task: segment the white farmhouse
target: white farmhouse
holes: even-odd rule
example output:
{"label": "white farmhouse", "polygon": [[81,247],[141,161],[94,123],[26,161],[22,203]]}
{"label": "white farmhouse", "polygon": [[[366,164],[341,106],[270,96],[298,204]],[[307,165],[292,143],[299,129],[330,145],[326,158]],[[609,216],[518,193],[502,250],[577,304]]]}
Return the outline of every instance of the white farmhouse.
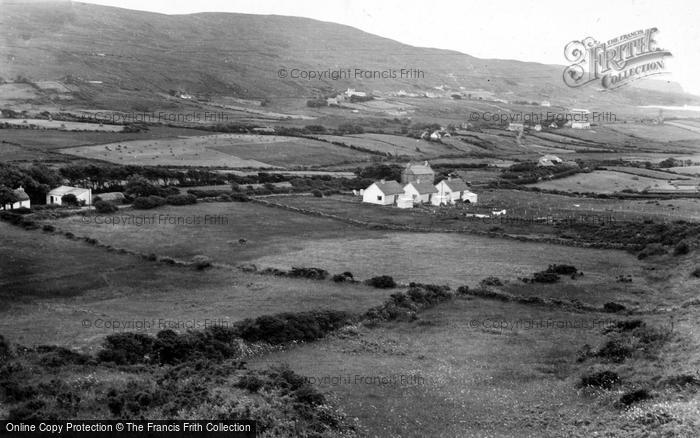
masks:
{"label": "white farmhouse", "polygon": [[6,204],[2,207],[6,210],[10,209],[25,208],[31,208],[30,198],[24,190],[21,185],[18,189],[13,190],[14,195],[17,199],[17,201],[11,204]]}
{"label": "white farmhouse", "polygon": [[87,189],[75,187],[65,186],[62,185],[52,190],[47,194],[46,201],[47,204],[62,205],[62,197],[68,194],[73,194],[79,203],[86,205],[92,205],[92,194],[91,189]]}
{"label": "white farmhouse", "polygon": [[404,194],[404,192],[401,186],[398,182],[381,180],[370,185],[363,193],[363,202],[381,205],[393,205],[396,203],[398,195]]}
{"label": "white farmhouse", "polygon": [[571,128],[576,129],[590,129],[591,126],[589,121],[572,121],[571,124]]}
{"label": "white farmhouse", "polygon": [[456,178],[448,177],[447,179],[443,180],[435,186],[437,191],[437,193],[432,200],[433,205],[453,204],[458,201],[473,203],[477,203],[477,195],[469,190],[468,186],[461,178]]}
{"label": "white farmhouse", "polygon": [[412,199],[414,204],[430,203],[432,195],[438,192],[436,188],[433,186],[431,181],[423,180],[418,179],[405,185],[403,189],[403,192]]}
{"label": "white farmhouse", "polygon": [[538,161],[538,166],[541,167],[547,167],[562,163],[563,161],[562,159],[554,155],[549,155],[549,154],[541,157]]}

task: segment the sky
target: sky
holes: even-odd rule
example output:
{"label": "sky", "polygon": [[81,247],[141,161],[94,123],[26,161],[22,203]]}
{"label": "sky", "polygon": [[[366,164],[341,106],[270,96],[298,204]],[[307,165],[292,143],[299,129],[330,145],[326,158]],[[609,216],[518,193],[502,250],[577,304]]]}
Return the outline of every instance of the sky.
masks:
{"label": "sky", "polygon": [[454,50],[481,58],[513,59],[551,64],[565,65],[564,46],[571,41],[591,37],[599,41],[605,41],[637,30],[658,27],[656,39],[658,46],[671,52],[673,57],[666,59],[666,69],[671,74],[655,77],[679,82],[686,91],[700,96],[700,2],[693,0],[662,1],[658,0],[589,0],[582,2],[571,2],[558,0],[519,0],[479,1],[435,0],[415,2],[395,0],[159,0],[92,0],[83,2],[169,14],[182,14],[198,12],[231,12],[299,16],[349,25],[370,33],[393,39],[410,45]]}

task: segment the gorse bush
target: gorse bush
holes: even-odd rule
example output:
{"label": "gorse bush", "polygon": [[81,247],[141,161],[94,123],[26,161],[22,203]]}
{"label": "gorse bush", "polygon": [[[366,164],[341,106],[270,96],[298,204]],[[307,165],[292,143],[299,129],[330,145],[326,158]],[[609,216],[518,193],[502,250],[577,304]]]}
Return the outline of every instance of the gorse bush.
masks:
{"label": "gorse bush", "polygon": [[110,202],[100,200],[95,202],[94,205],[95,210],[97,213],[106,214],[115,212],[119,210],[117,206]]}
{"label": "gorse bush", "polygon": [[166,203],[172,205],[186,205],[193,204],[197,203],[197,196],[190,194],[179,194],[175,195],[171,195],[166,198]]}
{"label": "gorse bush", "polygon": [[385,275],[381,275],[383,276],[378,276],[365,280],[365,284],[376,288],[385,289],[395,288],[397,285],[392,276]]}

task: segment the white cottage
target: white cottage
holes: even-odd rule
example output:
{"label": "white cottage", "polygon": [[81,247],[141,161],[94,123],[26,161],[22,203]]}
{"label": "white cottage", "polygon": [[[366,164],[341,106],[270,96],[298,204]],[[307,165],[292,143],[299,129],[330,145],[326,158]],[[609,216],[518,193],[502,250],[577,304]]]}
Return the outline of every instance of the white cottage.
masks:
{"label": "white cottage", "polygon": [[79,203],[86,205],[92,205],[92,194],[91,189],[87,189],[76,187],[64,186],[60,186],[48,192],[46,199],[47,204],[62,205],[62,197],[69,194],[73,194]]}
{"label": "white cottage", "polygon": [[30,198],[24,190],[22,186],[17,189],[13,190],[14,195],[17,199],[17,201],[11,204],[5,204],[3,207],[5,210],[23,208],[31,208]]}
{"label": "white cottage", "polygon": [[419,179],[404,185],[403,192],[412,199],[414,204],[430,203],[431,199],[431,196],[438,192],[437,190],[430,181],[424,181]]}
{"label": "white cottage", "polygon": [[448,177],[447,179],[443,180],[435,186],[438,193],[433,197],[432,202],[435,205],[450,204],[460,201],[472,203],[476,203],[478,198],[476,194],[470,191],[468,186],[461,178],[456,178]]}
{"label": "white cottage", "polygon": [[395,181],[389,181],[381,180],[370,185],[363,193],[363,202],[381,205],[394,205],[396,202],[399,195],[403,194],[403,189],[399,183]]}

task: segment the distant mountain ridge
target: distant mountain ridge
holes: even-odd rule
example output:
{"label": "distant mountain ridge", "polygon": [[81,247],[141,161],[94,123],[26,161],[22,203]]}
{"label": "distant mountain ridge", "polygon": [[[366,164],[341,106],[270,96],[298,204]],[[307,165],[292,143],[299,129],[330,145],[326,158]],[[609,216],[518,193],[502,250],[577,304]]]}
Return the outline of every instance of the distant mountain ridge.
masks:
{"label": "distant mountain ridge", "polygon": [[[509,60],[481,59],[453,51],[414,47],[370,34],[348,26],[304,18],[223,13],[201,13],[186,15],[168,15],[72,2],[48,2],[16,3],[3,2],[0,21],[0,77],[7,79],[23,76],[32,80],[72,82],[80,89],[83,101],[99,102],[103,95],[123,91],[156,97],[177,90],[193,95],[265,99],[305,98],[322,95],[351,87],[363,90],[425,92],[441,86],[446,90],[481,90],[524,100],[614,101],[619,100],[634,104],[654,103],[677,104],[687,99],[678,88],[658,89],[630,87],[615,94],[598,92],[592,88],[570,89],[562,82],[562,67]],[[423,70],[423,78],[310,80],[279,77],[281,70],[322,71],[343,69],[381,71],[404,68]]]}

